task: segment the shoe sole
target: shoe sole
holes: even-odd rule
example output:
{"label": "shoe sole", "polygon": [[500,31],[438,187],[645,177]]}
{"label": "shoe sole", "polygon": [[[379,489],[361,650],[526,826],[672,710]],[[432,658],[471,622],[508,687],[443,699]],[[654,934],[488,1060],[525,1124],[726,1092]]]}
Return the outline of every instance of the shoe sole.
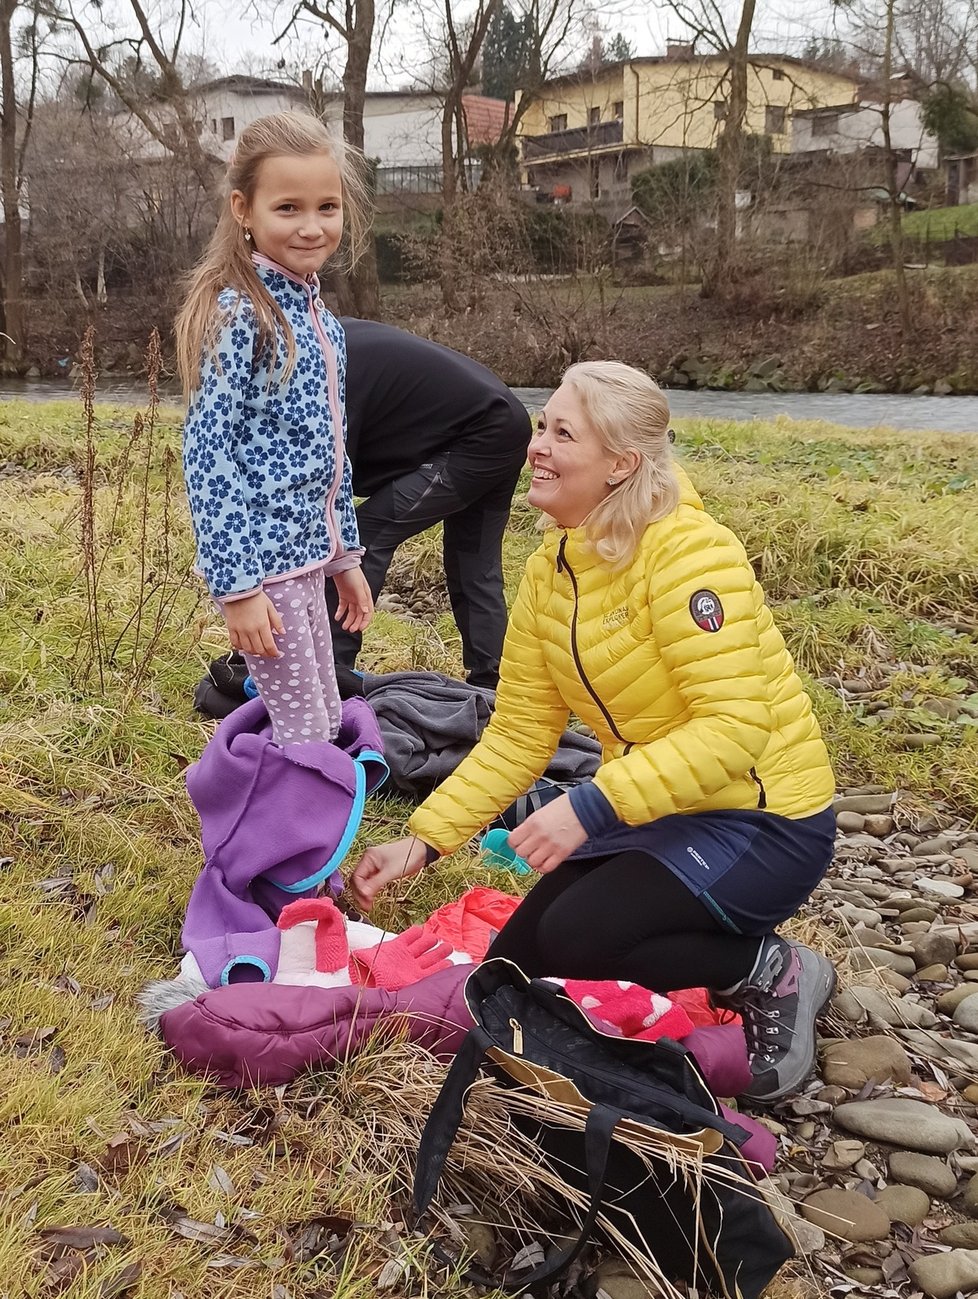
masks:
{"label": "shoe sole", "polygon": [[[805,1055],[798,1069],[788,1082],[780,1085],[777,1089],[760,1094],[748,1089],[742,1094],[752,1102],[763,1104],[773,1103],[796,1092],[814,1071],[817,1057],[817,1045],[816,1022],[829,1005],[837,986],[837,976],[834,966],[827,958],[808,949],[803,949],[817,960],[820,977],[819,986],[815,989],[812,1003],[815,1007],[814,1012],[808,1011],[811,1016],[811,1029]],[[797,948],[802,945],[791,944]]]}

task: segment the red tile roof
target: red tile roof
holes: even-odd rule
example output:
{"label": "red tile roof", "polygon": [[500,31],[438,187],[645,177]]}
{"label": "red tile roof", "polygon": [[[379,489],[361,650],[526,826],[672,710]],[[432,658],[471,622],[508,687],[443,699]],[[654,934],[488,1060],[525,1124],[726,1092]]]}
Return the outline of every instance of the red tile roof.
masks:
{"label": "red tile roof", "polygon": [[463,110],[465,115],[467,137],[470,146],[495,143],[499,139],[505,123],[507,104],[505,100],[478,95],[467,94],[462,97]]}

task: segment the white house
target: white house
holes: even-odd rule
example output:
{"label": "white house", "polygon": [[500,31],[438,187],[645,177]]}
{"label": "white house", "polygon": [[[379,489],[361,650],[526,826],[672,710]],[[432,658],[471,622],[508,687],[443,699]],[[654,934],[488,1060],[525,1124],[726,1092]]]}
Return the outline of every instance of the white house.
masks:
{"label": "white house", "polygon": [[[841,154],[853,154],[863,150],[884,148],[882,103],[865,101],[796,111],[792,114],[790,152],[796,154],[819,152]],[[920,103],[908,97],[892,101],[890,105],[890,127],[891,147],[910,161],[916,171],[928,171],[939,167],[939,148],[937,139],[926,130],[922,121]]]}
{"label": "white house", "polygon": [[229,158],[237,135],[248,125],[259,117],[278,112],[304,108],[307,102],[306,94],[300,86],[247,75],[232,75],[201,84],[194,88],[197,118],[201,125],[200,138],[205,149],[225,159]]}

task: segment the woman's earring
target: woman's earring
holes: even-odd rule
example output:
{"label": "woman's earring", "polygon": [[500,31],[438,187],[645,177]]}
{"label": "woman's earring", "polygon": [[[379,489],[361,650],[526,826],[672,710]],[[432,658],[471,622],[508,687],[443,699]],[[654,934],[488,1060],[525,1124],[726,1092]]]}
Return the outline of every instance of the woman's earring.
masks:
{"label": "woman's earring", "polygon": [[612,487],[618,485],[619,480],[612,478],[608,478],[606,481],[607,485]]}
{"label": "woman's earring", "polygon": [[243,227],[244,238],[246,242],[251,242],[252,237],[250,229],[247,227]]}

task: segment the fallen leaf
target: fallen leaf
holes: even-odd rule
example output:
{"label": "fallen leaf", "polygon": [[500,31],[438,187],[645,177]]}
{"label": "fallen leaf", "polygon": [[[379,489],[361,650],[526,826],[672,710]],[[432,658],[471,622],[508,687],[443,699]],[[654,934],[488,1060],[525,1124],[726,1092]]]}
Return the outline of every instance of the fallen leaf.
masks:
{"label": "fallen leaf", "polygon": [[231,1179],[225,1171],[219,1166],[216,1165],[211,1168],[211,1173],[208,1179],[208,1184],[213,1190],[221,1192],[229,1196],[235,1195],[235,1188]]}
{"label": "fallen leaf", "polygon": [[511,1264],[512,1270],[523,1270],[538,1266],[543,1263],[545,1256],[544,1251],[540,1243],[534,1241],[523,1247],[514,1257]]}
{"label": "fallen leaf", "polygon": [[208,1223],[185,1216],[167,1218],[167,1222],[172,1231],[184,1238],[200,1243],[222,1239],[226,1234],[225,1230]]}
{"label": "fallen leaf", "polygon": [[55,1227],[41,1229],[38,1234],[49,1244],[76,1250],[87,1250],[99,1245],[116,1245],[129,1243],[118,1231],[112,1228],[82,1227]]}
{"label": "fallen leaf", "polygon": [[109,993],[91,1000],[91,1009],[94,1011],[100,1011],[108,1008],[115,1000],[115,993]]}
{"label": "fallen leaf", "polygon": [[405,1262],[397,1258],[392,1258],[385,1263],[376,1281],[376,1288],[380,1291],[390,1290],[396,1287],[408,1270]]}
{"label": "fallen leaf", "polygon": [[107,1278],[102,1284],[98,1292],[99,1299],[117,1299],[131,1290],[139,1283],[142,1273],[142,1264],[138,1261],[125,1266],[115,1276]]}
{"label": "fallen leaf", "polygon": [[66,1052],[59,1046],[55,1044],[49,1056],[49,1069],[52,1074],[56,1075],[63,1069],[66,1063]]}
{"label": "fallen leaf", "polygon": [[44,1273],[44,1291],[49,1294],[58,1294],[70,1287],[75,1279],[86,1269],[87,1261],[82,1254],[70,1253],[54,1259],[47,1264]]}
{"label": "fallen leaf", "polygon": [[57,1032],[57,1027],[49,1025],[20,1035],[14,1041],[14,1054],[19,1058],[24,1058],[29,1055],[38,1053],[43,1044]]}
{"label": "fallen leaf", "polygon": [[921,1094],[929,1101],[933,1103],[939,1102],[945,1100],[948,1096],[948,1092],[945,1088],[934,1082],[924,1081],[919,1083],[918,1088]]}
{"label": "fallen leaf", "polygon": [[257,1266],[256,1260],[241,1259],[237,1257],[229,1255],[217,1255],[207,1261],[206,1267],[211,1269],[222,1268],[232,1268],[239,1269]]}
{"label": "fallen leaf", "polygon": [[88,1163],[80,1162],[76,1169],[75,1178],[75,1182],[79,1189],[86,1192],[93,1192],[98,1189],[99,1181],[98,1174]]}
{"label": "fallen leaf", "polygon": [[143,1162],[146,1158],[146,1152],[141,1142],[130,1137],[129,1134],[119,1132],[107,1142],[106,1150],[99,1162],[103,1173],[118,1175],[124,1174],[135,1164]]}

